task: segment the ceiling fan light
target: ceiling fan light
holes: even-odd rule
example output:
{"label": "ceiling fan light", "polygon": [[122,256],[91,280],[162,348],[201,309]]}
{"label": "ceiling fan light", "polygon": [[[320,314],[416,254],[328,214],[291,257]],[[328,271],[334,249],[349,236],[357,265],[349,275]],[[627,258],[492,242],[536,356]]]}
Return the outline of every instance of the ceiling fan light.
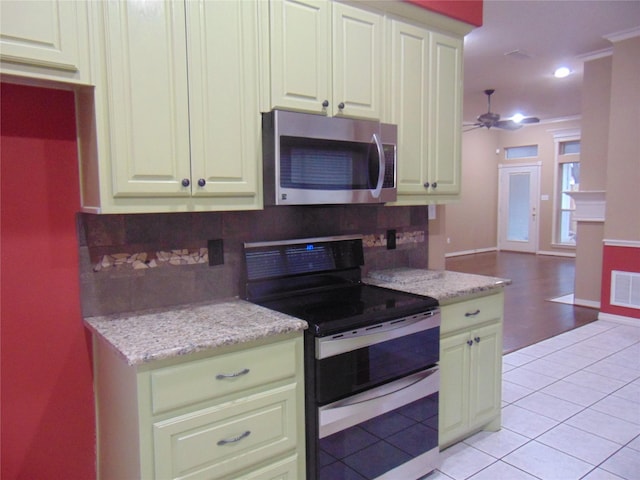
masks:
{"label": "ceiling fan light", "polygon": [[516,113],[511,119],[512,121],[516,123],[520,123],[523,119],[524,117],[525,116],[520,113]]}
{"label": "ceiling fan light", "polygon": [[555,78],[564,78],[570,75],[571,71],[568,67],[560,67],[555,70],[554,75]]}

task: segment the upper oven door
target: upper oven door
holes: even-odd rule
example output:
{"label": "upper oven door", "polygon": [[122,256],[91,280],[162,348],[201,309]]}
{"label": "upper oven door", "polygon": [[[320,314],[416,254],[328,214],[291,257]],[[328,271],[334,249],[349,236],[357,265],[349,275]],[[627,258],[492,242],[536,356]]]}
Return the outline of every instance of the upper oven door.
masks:
{"label": "upper oven door", "polygon": [[440,314],[438,309],[423,314],[367,327],[358,330],[316,339],[315,384],[315,395],[318,405],[324,405],[419,371],[437,364],[439,360],[439,336]]}
{"label": "upper oven door", "polygon": [[342,118],[328,118],[323,116],[281,111],[274,111],[264,115],[263,126],[266,144],[264,150],[265,186],[265,203],[283,205],[318,204],[381,203],[396,200],[396,127],[371,121]]}

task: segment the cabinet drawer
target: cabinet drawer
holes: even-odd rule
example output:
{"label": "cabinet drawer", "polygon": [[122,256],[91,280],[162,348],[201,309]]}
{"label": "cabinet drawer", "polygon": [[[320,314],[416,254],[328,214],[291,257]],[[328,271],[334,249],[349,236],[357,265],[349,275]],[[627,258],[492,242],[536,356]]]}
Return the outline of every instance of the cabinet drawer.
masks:
{"label": "cabinet drawer", "polygon": [[154,414],[212,399],[279,380],[295,376],[296,368],[296,344],[293,340],[254,348],[249,350],[232,353],[157,370],[151,373],[152,410]]}
{"label": "cabinet drawer", "polygon": [[180,416],[154,424],[153,429],[155,454],[156,478],[207,479],[219,478],[294,449],[296,445],[296,384],[290,384],[266,392]]}
{"label": "cabinet drawer", "polygon": [[473,299],[441,307],[442,316],[441,331],[442,335],[462,329],[470,328],[485,322],[494,320],[498,321],[502,318],[503,308],[503,293]]}

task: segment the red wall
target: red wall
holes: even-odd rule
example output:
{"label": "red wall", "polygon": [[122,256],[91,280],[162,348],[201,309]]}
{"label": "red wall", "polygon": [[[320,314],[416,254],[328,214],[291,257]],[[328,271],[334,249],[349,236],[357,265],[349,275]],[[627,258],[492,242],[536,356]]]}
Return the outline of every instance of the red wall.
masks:
{"label": "red wall", "polygon": [[95,423],[89,338],[82,324],[79,295],[78,243],[76,233],[75,215],[79,208],[79,188],[75,125],[74,98],[72,92],[3,84],[1,88],[1,142],[0,146],[1,220],[0,256],[1,260],[1,476],[4,480],[21,479],[43,479],[88,480],[95,478]]}
{"label": "red wall", "polygon": [[405,0],[405,1],[450,17],[470,24],[476,26],[481,26],[483,22],[483,0]]}
{"label": "red wall", "polygon": [[613,270],[640,273],[640,248],[633,247],[605,246],[603,252],[602,284],[601,295],[601,312],[621,316],[640,319],[640,310],[632,308],[610,305],[611,294],[611,273]]}

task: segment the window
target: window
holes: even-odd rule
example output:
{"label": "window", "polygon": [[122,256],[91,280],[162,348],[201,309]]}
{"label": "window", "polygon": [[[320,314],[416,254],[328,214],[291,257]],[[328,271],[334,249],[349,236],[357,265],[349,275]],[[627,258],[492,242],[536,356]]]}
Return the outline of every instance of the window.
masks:
{"label": "window", "polygon": [[538,145],[527,145],[529,146],[505,147],[505,157],[507,160],[516,159],[536,157],[538,156]]}
{"label": "window", "polygon": [[575,219],[575,202],[567,192],[579,191],[580,179],[580,140],[573,140],[561,141],[557,142],[557,157],[558,179],[556,196],[557,202],[556,218],[555,241],[558,244],[570,246],[576,245],[577,231],[577,223]]}

